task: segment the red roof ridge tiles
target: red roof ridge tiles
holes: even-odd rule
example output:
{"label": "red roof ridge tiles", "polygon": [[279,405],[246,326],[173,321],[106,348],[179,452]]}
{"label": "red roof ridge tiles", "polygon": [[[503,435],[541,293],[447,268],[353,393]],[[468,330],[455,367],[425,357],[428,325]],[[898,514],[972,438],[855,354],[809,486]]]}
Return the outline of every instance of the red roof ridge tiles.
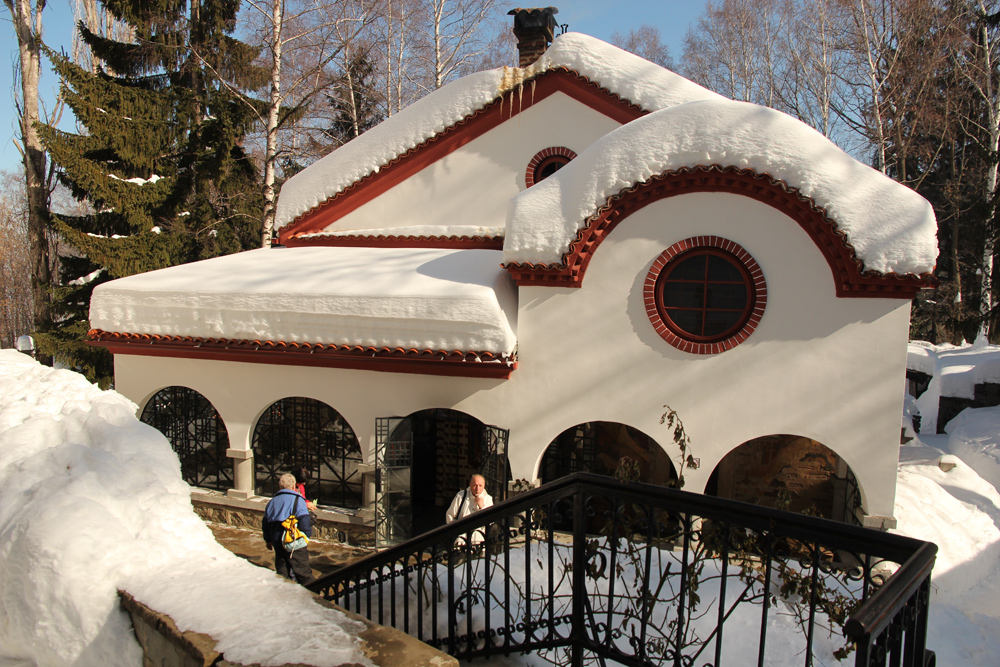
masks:
{"label": "red roof ridge tiles", "polygon": [[517,353],[501,354],[486,351],[438,350],[353,344],[317,343],[290,341],[227,339],[125,332],[115,332],[93,329],[88,332],[88,344],[110,348],[115,354],[140,354],[151,356],[202,358],[253,363],[279,363],[294,365],[355,368],[378,371],[484,377],[507,379],[517,367]]}
{"label": "red roof ridge tiles", "polygon": [[368,247],[414,247],[452,249],[481,249],[502,250],[504,235],[423,235],[365,234],[361,230],[352,233],[339,233],[328,231],[309,232],[287,236],[283,244],[292,248],[299,245],[320,246]]}

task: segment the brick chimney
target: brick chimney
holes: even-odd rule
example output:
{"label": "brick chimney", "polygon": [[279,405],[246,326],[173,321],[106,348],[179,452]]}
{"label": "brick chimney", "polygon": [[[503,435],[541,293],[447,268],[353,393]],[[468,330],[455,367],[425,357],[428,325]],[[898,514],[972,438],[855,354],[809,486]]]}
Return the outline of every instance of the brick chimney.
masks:
{"label": "brick chimney", "polygon": [[554,30],[557,24],[554,16],[559,10],[554,7],[541,8],[524,9],[520,8],[511,10],[507,13],[514,16],[514,23],[513,32],[518,41],[517,46],[519,53],[519,67],[527,67],[541,56],[554,38]]}

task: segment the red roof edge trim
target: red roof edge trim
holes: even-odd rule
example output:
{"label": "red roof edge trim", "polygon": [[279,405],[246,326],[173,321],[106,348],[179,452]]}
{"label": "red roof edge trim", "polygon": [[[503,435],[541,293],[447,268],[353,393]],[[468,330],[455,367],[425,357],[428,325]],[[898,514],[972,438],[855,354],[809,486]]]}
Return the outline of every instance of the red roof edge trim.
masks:
{"label": "red roof edge trim", "polygon": [[522,87],[509,90],[492,102],[383,165],[378,170],[356,181],[335,195],[303,213],[279,230],[279,243],[289,245],[289,239],[326,229],[337,220],[438,160],[556,92],[562,92],[623,124],[642,116],[649,112],[569,69],[560,67],[550,69],[535,77],[524,81]]}
{"label": "red roof edge trim", "polygon": [[669,171],[623,190],[608,198],[605,204],[589,217],[557,264],[507,263],[503,265],[519,285],[539,285],[579,287],[596,248],[621,221],[647,205],[664,198],[694,192],[726,192],[750,197],[775,208],[793,219],[806,231],[823,254],[832,272],[838,297],[855,297],[911,299],[921,290],[937,284],[933,274],[901,274],[866,271],[846,235],[825,212],[797,189],[770,175],[749,169],[714,164],[683,168]]}
{"label": "red roof edge trim", "polygon": [[498,355],[490,352],[404,349],[400,348],[275,341],[224,339],[108,332],[96,329],[88,333],[88,344],[105,347],[113,354],[226,361],[249,363],[354,369],[369,371],[499,379],[508,379],[518,365],[516,353]]}
{"label": "red roof edge trim", "polygon": [[401,247],[412,248],[462,249],[479,249],[502,250],[504,240],[503,236],[425,236],[367,235],[361,234],[339,235],[315,235],[291,237],[286,240],[287,247],[319,246],[340,247],[366,247],[389,248]]}

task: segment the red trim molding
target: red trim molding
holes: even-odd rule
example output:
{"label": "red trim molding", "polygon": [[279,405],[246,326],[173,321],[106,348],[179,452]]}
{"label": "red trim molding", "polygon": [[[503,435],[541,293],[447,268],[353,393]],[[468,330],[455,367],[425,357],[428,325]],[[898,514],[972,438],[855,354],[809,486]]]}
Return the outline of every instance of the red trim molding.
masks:
{"label": "red trim molding", "polygon": [[525,178],[525,185],[529,188],[533,186],[536,182],[536,174],[541,164],[553,158],[565,158],[567,162],[571,161],[577,157],[577,153],[569,148],[563,147],[549,147],[535,154],[529,162],[526,169]]}
{"label": "red trim molding", "polygon": [[[657,333],[671,345],[683,351],[696,354],[717,354],[732,348],[746,340],[753,332],[761,321],[767,303],[767,288],[762,269],[753,257],[740,245],[730,240],[715,236],[699,236],[680,241],[661,253],[653,263],[644,283],[643,292],[644,303],[648,317]],[[738,259],[745,267],[753,284],[753,307],[746,321],[738,331],[724,340],[709,343],[693,341],[678,335],[663,320],[658,309],[655,286],[660,273],[674,258],[688,251],[701,248],[717,248],[727,252]]]}
{"label": "red trim molding", "polygon": [[579,287],[595,250],[607,235],[625,218],[649,204],[668,197],[695,192],[726,192],[750,197],[773,207],[796,221],[809,235],[825,257],[833,275],[837,297],[854,297],[912,299],[919,290],[934,285],[932,274],[883,274],[873,271],[864,271],[854,249],[832,219],[797,189],[767,174],[759,174],[752,170],[720,165],[707,165],[672,170],[626,189],[610,197],[577,234],[559,264],[508,263],[504,265],[519,285],[539,285]]}
{"label": "red trim molding", "polygon": [[412,248],[461,249],[482,249],[503,250],[504,236],[417,236],[371,235],[356,234],[344,235],[315,234],[307,237],[289,237],[286,244],[290,247],[315,246],[361,247],[396,248],[401,247]]}
{"label": "red trim molding", "polygon": [[[279,231],[279,243],[288,246],[295,237],[320,231],[327,228],[339,219],[430,165],[555,93],[562,92],[601,113],[623,124],[644,115],[648,112],[568,69],[553,68],[507,92],[495,101],[381,167],[378,171],[365,177],[303,214]],[[302,238],[302,245],[315,243]]]}
{"label": "red trim molding", "polygon": [[88,344],[107,348],[113,354],[226,361],[248,363],[353,369],[369,371],[499,379],[508,379],[517,366],[516,354],[497,355],[487,352],[441,351],[328,344],[290,343],[271,341],[230,340],[193,337],[122,333],[93,330],[88,333]]}

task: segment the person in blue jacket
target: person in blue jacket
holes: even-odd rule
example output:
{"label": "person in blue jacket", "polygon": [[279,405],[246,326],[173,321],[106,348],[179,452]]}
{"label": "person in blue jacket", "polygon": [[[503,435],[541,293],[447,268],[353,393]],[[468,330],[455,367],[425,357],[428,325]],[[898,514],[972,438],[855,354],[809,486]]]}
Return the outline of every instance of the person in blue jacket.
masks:
{"label": "person in blue jacket", "polygon": [[281,476],[279,480],[280,491],[266,504],[262,525],[263,538],[269,551],[273,549],[275,556],[275,569],[278,574],[286,578],[292,579],[305,586],[315,581],[309,562],[308,547],[302,547],[290,553],[283,547],[284,528],[281,524],[293,514],[297,517],[299,530],[311,537],[312,529],[309,511],[305,499],[296,491],[296,481],[293,474],[288,473]]}

